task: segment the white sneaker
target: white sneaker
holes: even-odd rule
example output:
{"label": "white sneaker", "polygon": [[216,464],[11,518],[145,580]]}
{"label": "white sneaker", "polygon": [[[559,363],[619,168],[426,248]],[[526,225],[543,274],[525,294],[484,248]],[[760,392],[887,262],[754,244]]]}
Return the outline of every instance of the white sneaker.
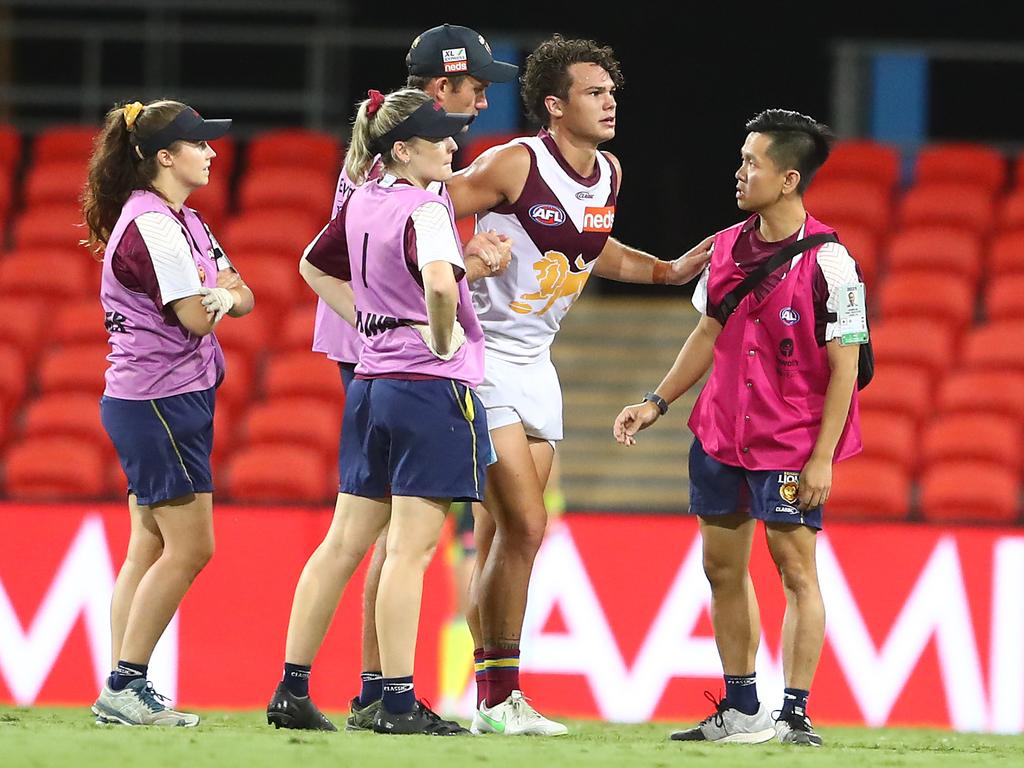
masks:
{"label": "white sneaker", "polygon": [[491,707],[481,704],[474,715],[471,730],[475,734],[495,733],[510,736],[517,735],[558,736],[567,734],[568,730],[564,725],[547,719],[535,710],[520,690],[514,690],[506,700]]}
{"label": "white sneaker", "polygon": [[106,684],[91,710],[97,717],[97,724],[142,725],[173,726],[180,727],[195,727],[200,719],[198,715],[176,711],[165,705],[166,698],[155,692],[152,685],[144,678],[140,677],[130,683],[120,691],[114,691]]}
{"label": "white sneaker", "polygon": [[696,726],[690,729],[675,732],[670,735],[671,740],[688,741],[706,741],[724,743],[741,743],[754,744],[766,742],[776,738],[776,730],[775,723],[765,705],[761,704],[757,712],[752,715],[748,715],[726,705],[725,700],[715,702],[717,710]]}

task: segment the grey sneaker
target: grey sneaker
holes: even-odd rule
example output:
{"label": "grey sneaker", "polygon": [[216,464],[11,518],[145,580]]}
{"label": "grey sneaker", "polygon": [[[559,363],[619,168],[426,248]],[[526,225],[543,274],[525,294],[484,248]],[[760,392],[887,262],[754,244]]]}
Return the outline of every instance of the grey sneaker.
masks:
{"label": "grey sneaker", "polygon": [[747,715],[730,706],[723,700],[716,699],[709,693],[705,693],[717,709],[694,728],[672,733],[670,739],[681,741],[702,741],[726,743],[744,743],[753,744],[766,742],[776,737],[775,724],[763,703],[754,715]]}
{"label": "grey sneaker", "polygon": [[379,699],[370,703],[364,707],[360,708],[358,697],[352,699],[351,704],[351,713],[347,719],[346,726],[346,731],[369,731],[373,730],[374,719],[381,706],[381,700]]}
{"label": "grey sneaker", "polygon": [[165,704],[167,698],[155,692],[152,683],[141,677],[130,683],[121,691],[114,691],[106,684],[91,710],[97,717],[97,724],[142,725],[173,726],[180,727],[195,727],[201,721],[198,715],[176,711]]}
{"label": "grey sneaker", "polygon": [[814,730],[810,721],[802,707],[795,707],[792,712],[777,719],[774,724],[776,738],[780,743],[816,747],[821,747],[824,739]]}

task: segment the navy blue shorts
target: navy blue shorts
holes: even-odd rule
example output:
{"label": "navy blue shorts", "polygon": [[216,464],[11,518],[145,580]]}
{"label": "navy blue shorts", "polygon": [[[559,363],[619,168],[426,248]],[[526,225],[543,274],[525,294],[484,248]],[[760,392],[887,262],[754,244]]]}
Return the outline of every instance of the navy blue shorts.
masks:
{"label": "navy blue shorts", "polygon": [[357,379],[351,383],[346,397],[339,460],[340,492],[371,498],[394,496],[450,499],[458,501],[483,500],[485,472],[491,453],[485,410],[473,391],[462,384],[448,380]]}
{"label": "navy blue shorts", "polygon": [[689,455],[690,513],[703,517],[713,517],[731,514],[738,511],[747,511],[752,517],[766,522],[800,524],[821,530],[823,506],[804,511],[797,508],[798,472],[788,470],[780,471],[756,471],[724,464],[706,454],[698,440],[694,439]]}
{"label": "navy blue shorts", "polygon": [[338,361],[339,370],[342,381],[343,390],[347,393],[348,390],[355,376],[355,370],[356,364]]}
{"label": "navy blue shorts", "polygon": [[101,420],[117,451],[121,465],[128,479],[128,492],[135,494],[140,505],[152,505],[175,498],[213,491],[210,457],[213,445],[214,388],[153,400],[127,400],[103,396],[100,402]]}

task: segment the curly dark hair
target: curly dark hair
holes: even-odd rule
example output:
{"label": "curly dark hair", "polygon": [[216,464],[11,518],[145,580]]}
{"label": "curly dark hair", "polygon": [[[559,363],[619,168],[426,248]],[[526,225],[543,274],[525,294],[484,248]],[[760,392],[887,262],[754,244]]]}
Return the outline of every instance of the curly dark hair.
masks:
{"label": "curly dark hair", "polygon": [[803,194],[817,171],[826,161],[835,138],[829,126],[799,112],[783,109],[766,109],[749,120],[745,125],[746,131],[767,134],[772,140],[766,152],[779,169],[797,169],[800,173],[801,179],[797,188],[798,194]]}
{"label": "curly dark hair", "polygon": [[619,63],[611,47],[598,45],[594,40],[578,39],[567,39],[558,34],[541,43],[527,58],[522,80],[522,98],[528,115],[539,124],[547,126],[551,120],[543,100],[552,95],[566,101],[572,83],[569,68],[573,63],[593,63],[603,68],[610,76],[616,88],[621,88],[624,82]]}

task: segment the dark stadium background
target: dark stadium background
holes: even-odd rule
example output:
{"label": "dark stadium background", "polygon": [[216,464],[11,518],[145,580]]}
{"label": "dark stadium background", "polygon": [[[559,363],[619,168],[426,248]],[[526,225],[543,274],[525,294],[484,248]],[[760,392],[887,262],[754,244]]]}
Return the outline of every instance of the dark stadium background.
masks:
{"label": "dark stadium background", "polygon": [[[607,147],[622,159],[625,183],[616,222],[616,236],[668,259],[712,231],[736,221],[732,174],[746,119],[765,107],[788,107],[831,121],[832,44],[838,39],[899,40],[1014,41],[1024,31],[1024,9],[1017,2],[875,3],[588,3],[372,2],[338,3],[335,23],[372,31],[408,30],[412,33],[446,21],[475,27],[493,41],[508,33],[537,40],[552,32],[591,37],[615,47],[627,81],[621,94],[618,136]],[[1018,148],[1021,137],[1020,83],[1024,80],[1024,63],[934,63],[931,68],[929,138],[983,140]],[[277,88],[299,87],[303,64],[300,50],[292,56],[275,47],[257,61],[230,45],[194,45],[195,58],[182,61],[182,93],[172,94],[187,99],[189,86],[272,84]],[[363,48],[333,66],[340,98],[333,118],[339,126],[349,117],[351,101],[368,87],[392,88],[406,76],[401,52]],[[10,65],[21,82],[76,82],[79,53],[62,43],[17,47]],[[89,20],[138,21],[144,18],[144,0],[135,8],[97,9],[88,5],[42,1],[8,10],[17,19]],[[140,43],[104,60],[104,82],[134,83]],[[281,1],[279,11],[254,13],[250,21],[270,27],[309,20]],[[265,123],[294,124],[302,118],[267,105]],[[185,30],[191,17],[217,21],[216,9],[177,15]],[[603,291],[630,290],[601,281]],[[223,14],[224,22],[239,20],[234,10]],[[217,105],[200,105],[211,115]]]}

